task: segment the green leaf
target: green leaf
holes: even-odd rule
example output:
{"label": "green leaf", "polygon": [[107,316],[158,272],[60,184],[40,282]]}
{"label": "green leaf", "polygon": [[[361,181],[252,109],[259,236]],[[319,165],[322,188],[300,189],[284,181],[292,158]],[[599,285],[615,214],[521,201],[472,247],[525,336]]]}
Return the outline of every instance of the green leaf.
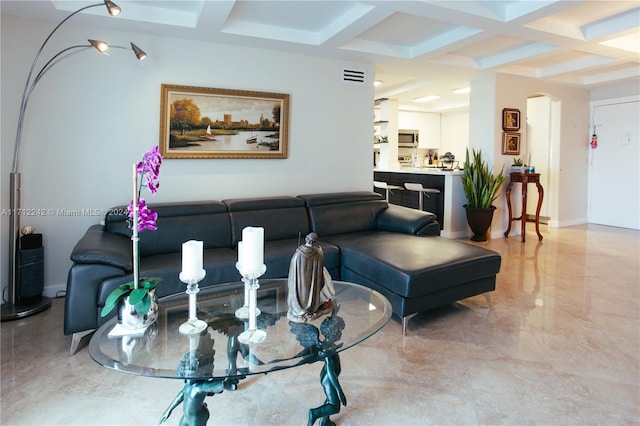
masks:
{"label": "green leaf", "polygon": [[472,150],[473,161],[470,161],[469,151],[467,148],[466,153],[466,161],[462,178],[463,189],[467,198],[469,207],[484,208],[489,208],[497,197],[497,194],[502,184],[506,178],[503,173],[504,169],[504,164],[498,175],[494,176],[487,163],[483,161],[481,151]]}
{"label": "green leaf", "polygon": [[123,284],[118,287],[121,289],[127,292],[133,289],[133,282],[128,282],[130,283]]}
{"label": "green leaf", "polygon": [[162,280],[159,278],[144,278],[140,280],[143,282],[143,287],[148,290],[151,290],[157,286],[157,284]]}
{"label": "green leaf", "polygon": [[[143,315],[147,313],[149,311],[151,304],[151,298],[147,293],[140,301],[135,304],[132,303],[134,307],[137,312]],[[131,297],[130,299],[130,304],[131,302]]]}
{"label": "green leaf", "polygon": [[124,295],[128,294],[129,290],[123,290],[121,286],[112,291],[107,298],[104,306],[101,312],[102,317],[106,316],[114,307],[118,305],[119,301]]}
{"label": "green leaf", "polygon": [[129,303],[134,306],[140,302],[147,294],[148,290],[144,288],[139,288],[134,290],[133,290],[129,296]]}

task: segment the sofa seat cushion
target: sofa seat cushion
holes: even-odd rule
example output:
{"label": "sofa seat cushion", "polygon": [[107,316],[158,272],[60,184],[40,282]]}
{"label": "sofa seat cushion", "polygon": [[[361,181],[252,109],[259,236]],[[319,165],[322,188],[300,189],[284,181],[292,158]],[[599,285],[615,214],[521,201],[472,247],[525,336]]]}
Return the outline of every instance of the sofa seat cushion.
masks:
{"label": "sofa seat cushion", "polygon": [[342,254],[342,267],[357,271],[361,276],[386,288],[392,292],[406,298],[414,298],[471,281],[496,275],[500,270],[501,256],[493,251],[459,241],[436,236],[422,237],[378,231],[357,233],[346,235],[324,237],[330,242],[340,247]]}

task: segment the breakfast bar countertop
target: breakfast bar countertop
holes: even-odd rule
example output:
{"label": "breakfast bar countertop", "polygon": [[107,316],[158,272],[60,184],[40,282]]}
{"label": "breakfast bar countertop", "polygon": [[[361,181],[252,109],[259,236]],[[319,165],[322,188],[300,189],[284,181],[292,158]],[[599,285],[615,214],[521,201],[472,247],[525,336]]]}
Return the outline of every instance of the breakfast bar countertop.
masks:
{"label": "breakfast bar countertop", "polygon": [[434,167],[412,168],[414,167],[399,167],[395,168],[374,168],[374,172],[382,172],[401,173],[420,174],[443,175],[462,175],[464,171],[460,170],[442,169]]}

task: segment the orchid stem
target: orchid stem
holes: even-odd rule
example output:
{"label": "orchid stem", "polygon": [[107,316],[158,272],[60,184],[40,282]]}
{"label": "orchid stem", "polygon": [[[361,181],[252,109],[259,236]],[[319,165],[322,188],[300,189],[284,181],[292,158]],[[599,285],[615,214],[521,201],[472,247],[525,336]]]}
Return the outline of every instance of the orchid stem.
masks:
{"label": "orchid stem", "polygon": [[133,254],[133,273],[134,289],[138,289],[139,283],[139,260],[138,245],[139,239],[138,234],[139,212],[139,199],[138,176],[137,166],[135,163],[133,166],[133,216],[132,236]]}

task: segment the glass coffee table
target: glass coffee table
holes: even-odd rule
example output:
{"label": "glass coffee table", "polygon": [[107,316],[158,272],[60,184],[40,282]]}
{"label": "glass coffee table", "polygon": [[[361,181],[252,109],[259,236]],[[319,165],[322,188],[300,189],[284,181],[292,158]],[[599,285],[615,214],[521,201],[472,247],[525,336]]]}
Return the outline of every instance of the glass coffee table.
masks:
{"label": "glass coffee table", "polygon": [[180,424],[204,425],[210,416],[204,398],[226,390],[235,390],[240,381],[250,375],[264,374],[320,361],[324,363],[320,378],[326,397],[325,404],[309,410],[309,426],[319,419],[322,425],[333,424],[328,416],[338,413],[346,400],[338,379],[341,370],[339,353],[363,341],[384,327],[392,316],[392,309],[388,300],[378,292],[353,283],[334,281],[335,295],[333,312],[308,323],[295,323],[287,320],[287,279],[260,280],[256,304],[261,313],[257,318],[257,328],[266,332],[266,339],[260,343],[242,344],[237,337],[248,327],[248,320],[236,318],[235,311],[244,304],[244,283],[240,282],[205,287],[197,295],[197,317],[209,325],[201,334],[189,335],[181,334],[177,329],[189,316],[188,299],[185,293],[160,298],[157,321],[141,336],[109,337],[109,333],[118,322],[114,317],[98,329],[90,341],[89,349],[91,357],[102,366],[118,371],[142,376],[184,380],[184,386],[164,413],[160,421],[164,422],[175,408],[183,403],[183,416]]}

